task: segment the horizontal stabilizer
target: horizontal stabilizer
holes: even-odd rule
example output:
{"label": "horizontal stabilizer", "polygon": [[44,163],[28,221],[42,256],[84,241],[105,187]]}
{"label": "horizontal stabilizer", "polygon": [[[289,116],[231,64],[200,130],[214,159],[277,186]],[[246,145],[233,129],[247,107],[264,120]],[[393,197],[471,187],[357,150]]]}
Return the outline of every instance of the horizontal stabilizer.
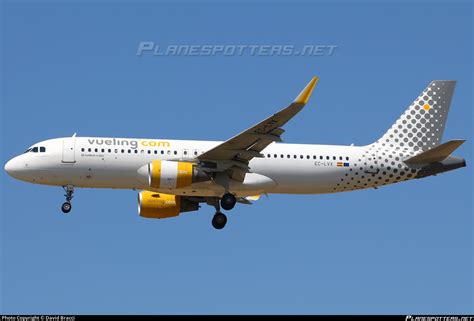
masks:
{"label": "horizontal stabilizer", "polygon": [[466,141],[464,140],[451,140],[419,154],[404,160],[405,163],[414,164],[420,164],[440,162],[445,159],[461,145]]}

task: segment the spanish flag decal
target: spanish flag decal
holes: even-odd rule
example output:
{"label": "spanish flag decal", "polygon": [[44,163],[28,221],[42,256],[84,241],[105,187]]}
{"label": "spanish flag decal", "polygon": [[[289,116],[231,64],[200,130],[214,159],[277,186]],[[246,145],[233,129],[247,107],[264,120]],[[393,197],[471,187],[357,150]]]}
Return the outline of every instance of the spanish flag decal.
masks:
{"label": "spanish flag decal", "polygon": [[339,162],[337,162],[337,167],[349,167],[349,163]]}

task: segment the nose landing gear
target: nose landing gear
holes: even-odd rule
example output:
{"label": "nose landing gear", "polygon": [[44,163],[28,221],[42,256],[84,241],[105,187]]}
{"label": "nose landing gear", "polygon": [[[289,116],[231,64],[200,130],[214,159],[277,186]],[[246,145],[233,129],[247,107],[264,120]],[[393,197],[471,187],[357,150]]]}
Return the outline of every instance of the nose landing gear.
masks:
{"label": "nose landing gear", "polygon": [[72,207],[70,202],[64,202],[61,207],[62,212],[66,214],[70,212],[71,208]]}
{"label": "nose landing gear", "polygon": [[73,199],[74,186],[70,185],[66,185],[68,186],[63,186],[65,193],[66,202],[63,203],[61,207],[62,212],[66,214],[70,212],[72,207],[71,203],[72,197]]}

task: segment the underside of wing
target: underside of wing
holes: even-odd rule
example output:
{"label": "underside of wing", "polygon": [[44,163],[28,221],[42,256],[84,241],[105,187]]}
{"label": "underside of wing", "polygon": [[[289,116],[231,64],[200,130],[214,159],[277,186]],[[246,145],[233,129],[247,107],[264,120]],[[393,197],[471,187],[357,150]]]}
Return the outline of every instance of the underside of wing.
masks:
{"label": "underside of wing", "polygon": [[281,127],[287,123],[292,118],[305,106],[316,84],[318,78],[314,77],[289,106],[276,113],[250,128],[201,155],[197,158],[205,163],[213,163],[216,171],[226,170],[230,168],[235,169],[231,178],[242,181],[248,169],[247,165],[250,160],[255,157],[264,157],[260,152],[273,142],[280,142],[284,131]]}

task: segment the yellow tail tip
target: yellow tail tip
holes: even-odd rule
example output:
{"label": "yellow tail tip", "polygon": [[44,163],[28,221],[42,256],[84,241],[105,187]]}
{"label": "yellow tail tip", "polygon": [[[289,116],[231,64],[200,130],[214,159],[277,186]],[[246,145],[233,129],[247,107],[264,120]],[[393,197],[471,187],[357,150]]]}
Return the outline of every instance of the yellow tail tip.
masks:
{"label": "yellow tail tip", "polygon": [[318,80],[318,77],[314,76],[312,79],[301,92],[296,98],[294,101],[294,103],[306,104],[309,99],[314,88]]}

